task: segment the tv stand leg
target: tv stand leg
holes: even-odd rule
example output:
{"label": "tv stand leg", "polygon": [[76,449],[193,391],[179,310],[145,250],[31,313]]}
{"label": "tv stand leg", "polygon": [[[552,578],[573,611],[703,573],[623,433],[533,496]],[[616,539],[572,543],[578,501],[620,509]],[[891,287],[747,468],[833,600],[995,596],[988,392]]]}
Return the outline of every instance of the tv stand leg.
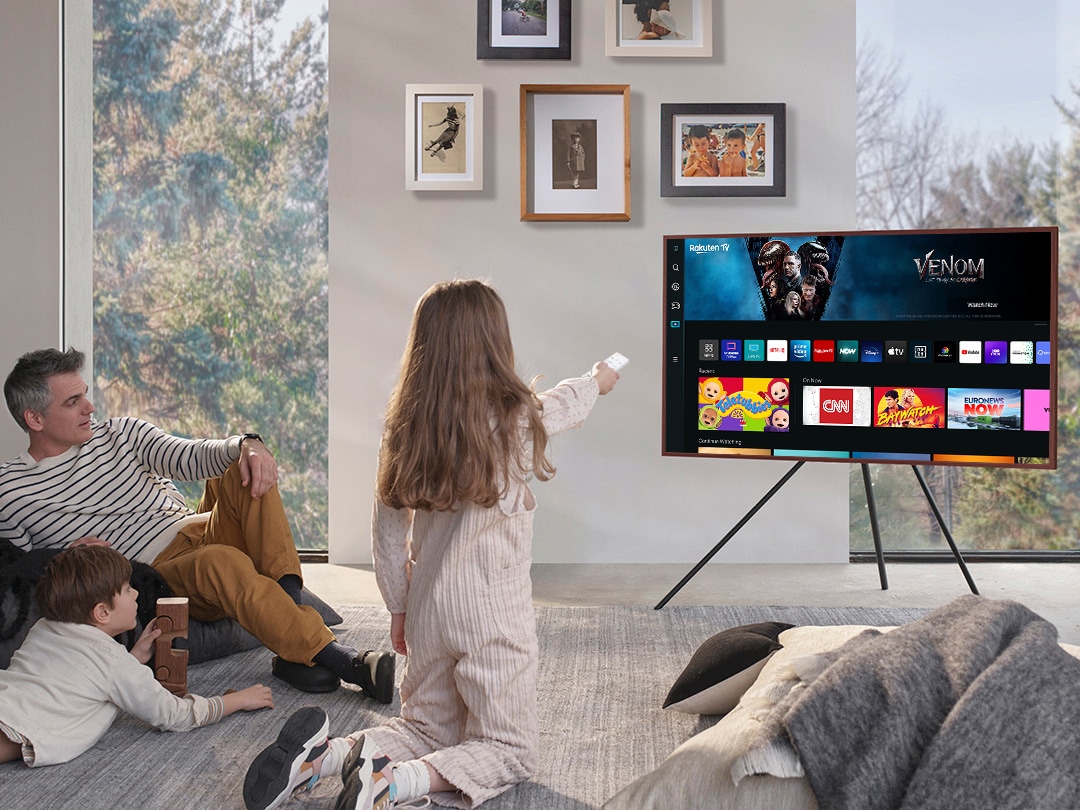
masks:
{"label": "tv stand leg", "polygon": [[938,522],[939,526],[970,589],[973,594],[980,595],[976,585],[955,542],[923,475],[916,465],[911,465],[926,498]]}
{"label": "tv stand leg", "polygon": [[657,610],[663,608],[694,575],[745,525],[804,464],[804,461],[797,461],[788,471],[743,517],[682,579],[653,609]]}
{"label": "tv stand leg", "polygon": [[866,499],[880,580],[882,590],[888,590],[889,586],[886,571],[875,500],[872,489],[871,478],[868,463],[861,463],[861,468],[863,479]]}

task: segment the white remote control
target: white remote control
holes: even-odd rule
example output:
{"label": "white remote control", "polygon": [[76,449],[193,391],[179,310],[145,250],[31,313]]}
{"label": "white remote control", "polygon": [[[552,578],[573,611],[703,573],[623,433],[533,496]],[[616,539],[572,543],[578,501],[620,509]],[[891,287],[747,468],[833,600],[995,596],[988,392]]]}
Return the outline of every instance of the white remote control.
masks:
{"label": "white remote control", "polygon": [[[618,372],[630,362],[627,357],[617,352],[616,352],[603,361],[611,370]],[[590,376],[592,372],[591,368],[590,370],[586,372],[585,376]]]}

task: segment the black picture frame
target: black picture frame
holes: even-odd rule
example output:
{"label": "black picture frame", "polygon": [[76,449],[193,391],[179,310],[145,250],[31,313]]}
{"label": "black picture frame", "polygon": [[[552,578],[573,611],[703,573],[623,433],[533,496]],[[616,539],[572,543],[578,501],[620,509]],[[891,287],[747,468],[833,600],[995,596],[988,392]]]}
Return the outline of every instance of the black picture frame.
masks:
{"label": "black picture frame", "polygon": [[[571,60],[571,12],[572,0],[548,0],[548,21],[557,24],[557,36],[553,33],[549,39],[553,40],[551,44],[541,44],[546,37],[522,35],[522,45],[512,44],[507,37],[493,36],[493,24],[499,23],[497,31],[501,34],[501,20],[493,19],[493,0],[477,0],[477,59],[506,59],[525,60],[542,59]],[[495,45],[495,39],[505,40]],[[556,12],[551,13],[553,6]]]}
{"label": "black picture frame", "polygon": [[[786,197],[786,105],[781,103],[697,103],[693,104],[662,104],[660,117],[661,135],[660,175],[661,197]],[[705,126],[711,138],[728,142],[720,137],[727,132],[741,132],[746,151],[742,153],[744,175],[738,176],[684,176],[684,169],[688,164],[689,154],[684,155],[684,144],[691,126]],[[724,155],[716,155],[717,149],[708,149],[714,153],[711,163],[719,169]]]}

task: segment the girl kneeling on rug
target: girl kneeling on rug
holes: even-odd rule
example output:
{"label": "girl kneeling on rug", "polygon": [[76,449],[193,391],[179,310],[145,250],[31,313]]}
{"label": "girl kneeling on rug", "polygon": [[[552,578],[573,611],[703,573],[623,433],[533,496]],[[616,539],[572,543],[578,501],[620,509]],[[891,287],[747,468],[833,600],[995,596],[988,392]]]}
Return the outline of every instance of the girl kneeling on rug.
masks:
{"label": "girl kneeling on rug", "polygon": [[546,454],[548,437],[582,424],[598,397],[611,391],[620,376],[601,362],[588,375],[567,379],[539,395],[517,377],[504,305],[494,289],[474,279],[436,284],[417,303],[397,385],[391,395],[380,452],[373,522],[373,558],[377,582],[390,614],[393,649],[409,656],[401,688],[401,716],[381,726],[329,740],[326,713],[314,707],[299,710],[285,723],[277,740],[254,759],[245,778],[244,797],[249,810],[278,807],[296,788],[340,769],[345,783],[336,807],[364,810],[405,806],[430,794],[442,805],[469,809],[530,778],[536,764],[539,735],[535,692],[538,654],[530,581],[531,543],[535,499],[527,484],[531,476],[547,481],[555,471]]}

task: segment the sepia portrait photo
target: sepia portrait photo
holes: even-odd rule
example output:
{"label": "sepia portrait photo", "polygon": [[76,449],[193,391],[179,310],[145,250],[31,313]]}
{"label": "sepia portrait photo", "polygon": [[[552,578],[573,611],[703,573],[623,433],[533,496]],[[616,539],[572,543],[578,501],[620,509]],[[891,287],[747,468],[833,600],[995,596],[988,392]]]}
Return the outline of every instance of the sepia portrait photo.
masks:
{"label": "sepia portrait photo", "polygon": [[551,189],[597,189],[597,123],[595,119],[553,119],[551,123],[552,129],[552,170]]}

